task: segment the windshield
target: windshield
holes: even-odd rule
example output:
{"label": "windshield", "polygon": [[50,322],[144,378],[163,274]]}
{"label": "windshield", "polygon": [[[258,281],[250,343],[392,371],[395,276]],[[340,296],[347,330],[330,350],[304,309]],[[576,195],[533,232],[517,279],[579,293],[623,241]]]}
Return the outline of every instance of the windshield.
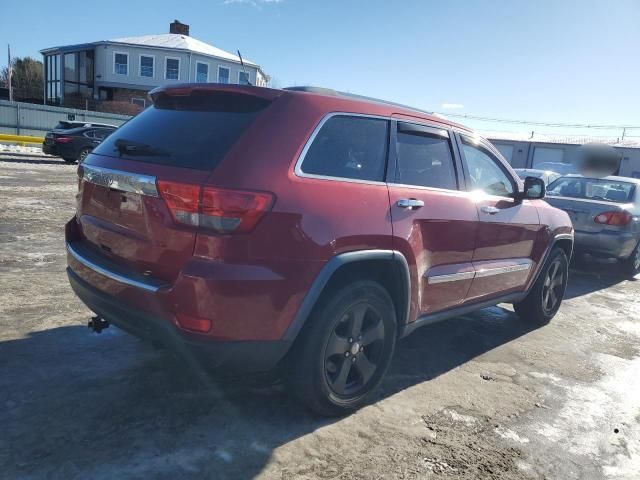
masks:
{"label": "windshield", "polygon": [[216,166],[253,121],[259,111],[266,107],[268,101],[245,95],[216,92],[195,92],[186,96],[173,96],[161,95],[156,101],[155,105],[145,110],[118,129],[94,150],[95,154],[120,157],[136,161],[202,170],[210,170]]}
{"label": "windshield", "polygon": [[619,203],[627,203],[631,201],[635,189],[635,185],[631,183],[614,180],[602,179],[595,179],[576,177],[561,177],[548,186],[547,191],[547,195],[573,198],[598,200]]}

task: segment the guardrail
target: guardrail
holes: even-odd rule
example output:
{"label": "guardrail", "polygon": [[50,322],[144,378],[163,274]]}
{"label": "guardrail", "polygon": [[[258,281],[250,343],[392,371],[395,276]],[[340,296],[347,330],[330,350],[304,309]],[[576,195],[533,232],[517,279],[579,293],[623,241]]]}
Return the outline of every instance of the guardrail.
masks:
{"label": "guardrail", "polygon": [[42,144],[44,139],[42,137],[32,136],[19,135],[5,134],[0,134],[0,142],[7,142],[16,143],[22,146],[26,146],[28,144]]}

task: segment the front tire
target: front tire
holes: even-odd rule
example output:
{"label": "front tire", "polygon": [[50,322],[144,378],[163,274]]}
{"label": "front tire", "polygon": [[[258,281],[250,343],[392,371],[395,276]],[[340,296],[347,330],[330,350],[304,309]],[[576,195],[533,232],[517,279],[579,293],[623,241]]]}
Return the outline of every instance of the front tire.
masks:
{"label": "front tire", "polygon": [[387,370],[394,352],[397,331],[394,305],[387,291],[378,283],[371,281],[357,281],[332,292],[320,300],[301,335],[294,346],[289,361],[286,378],[291,392],[307,407],[315,413],[325,416],[340,416],[351,412],[365,404],[371,397]]}
{"label": "front tire", "polygon": [[555,315],[559,309],[565,293],[568,279],[568,261],[565,251],[556,246],[552,251],[538,278],[528,294],[523,301],[514,304],[514,309],[520,318],[532,324],[543,325],[548,323]]}
{"label": "front tire", "polygon": [[66,157],[68,158],[63,158],[64,162],[68,164],[72,164],[76,163],[76,159],[74,158],[70,158]]}

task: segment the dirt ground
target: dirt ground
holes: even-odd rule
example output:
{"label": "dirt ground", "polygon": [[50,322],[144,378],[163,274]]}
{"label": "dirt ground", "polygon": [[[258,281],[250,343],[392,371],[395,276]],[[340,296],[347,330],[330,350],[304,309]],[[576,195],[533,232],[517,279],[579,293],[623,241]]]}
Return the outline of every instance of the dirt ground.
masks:
{"label": "dirt ground", "polygon": [[55,159],[1,156],[0,167],[0,478],[38,479],[326,478],[357,479],[395,478],[530,479],[640,479],[640,282],[623,278],[610,263],[583,262],[572,270],[566,301],[552,324],[535,330],[519,321],[508,306],[496,307],[424,328],[401,342],[377,401],[345,419],[316,419],[290,400],[282,389],[253,379],[214,379],[205,375],[190,375],[184,362],[112,327],[97,336],[85,328],[90,312],[74,296],[66,281],[63,226],[74,210],[76,183],[75,168]]}

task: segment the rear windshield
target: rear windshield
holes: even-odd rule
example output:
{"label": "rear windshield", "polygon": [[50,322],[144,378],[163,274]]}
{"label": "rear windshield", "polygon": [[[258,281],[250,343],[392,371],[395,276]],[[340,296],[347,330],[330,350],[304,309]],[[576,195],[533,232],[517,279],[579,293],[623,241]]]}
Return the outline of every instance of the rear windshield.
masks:
{"label": "rear windshield", "polygon": [[547,194],[553,196],[610,201],[616,203],[627,203],[632,200],[635,188],[635,185],[631,183],[605,179],[597,179],[566,177],[561,177],[549,185],[547,189]]}
{"label": "rear windshield", "polygon": [[268,105],[269,101],[246,95],[222,92],[194,92],[186,96],[175,96],[161,95],[155,99],[154,106],[148,108],[129,121],[108,137],[94,150],[95,154],[121,157],[129,160],[194,169],[211,170],[218,164],[259,113]]}

